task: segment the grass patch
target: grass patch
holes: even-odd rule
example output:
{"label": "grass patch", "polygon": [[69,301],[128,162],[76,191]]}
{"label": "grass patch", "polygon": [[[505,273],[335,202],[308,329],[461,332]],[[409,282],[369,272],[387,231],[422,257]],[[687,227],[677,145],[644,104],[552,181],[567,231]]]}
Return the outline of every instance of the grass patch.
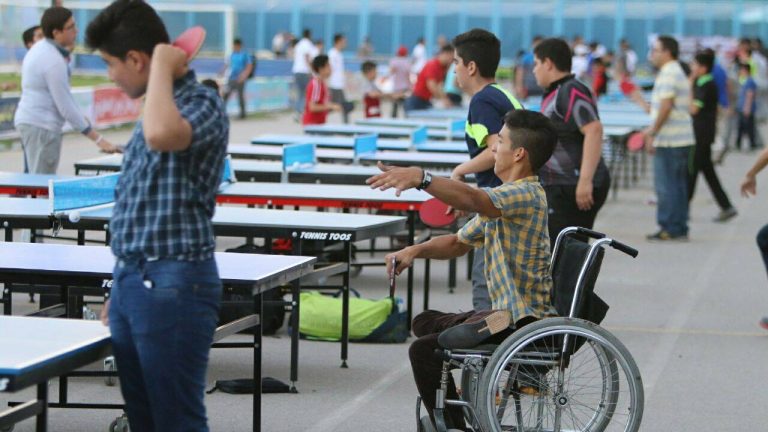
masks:
{"label": "grass patch", "polygon": [[[73,75],[70,81],[72,87],[92,86],[110,83],[109,79],[104,76],[80,75]],[[16,86],[16,90],[20,90],[21,86],[21,78],[19,74],[13,73],[0,73],[0,82],[5,83],[14,83]]]}

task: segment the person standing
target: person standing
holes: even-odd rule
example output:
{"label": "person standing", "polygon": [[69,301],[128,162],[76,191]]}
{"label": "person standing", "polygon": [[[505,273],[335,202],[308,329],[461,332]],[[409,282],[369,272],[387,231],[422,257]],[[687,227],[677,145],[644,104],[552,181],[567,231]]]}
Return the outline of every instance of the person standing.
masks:
{"label": "person standing", "polygon": [[412,72],[413,73],[418,75],[427,63],[427,53],[424,38],[420,37],[412,50],[412,57],[413,61]]}
{"label": "person standing", "polygon": [[77,29],[71,10],[61,7],[51,7],[45,11],[41,19],[41,26],[45,39],[33,45],[24,58],[22,65],[22,93],[14,118],[14,124],[20,135],[25,161],[29,173],[38,174],[55,174],[59,163],[63,136],[62,130],[65,120],[77,131],[94,141],[102,151],[113,153],[120,150],[94,130],[86,117],[80,110],[72,95],[69,82],[70,74],[68,65],[70,53],[65,47],[74,45],[77,35]]}
{"label": "person standing", "polygon": [[390,76],[392,80],[392,87],[393,96],[391,117],[397,118],[398,106],[403,105],[407,92],[411,90],[411,83],[410,79],[411,67],[411,61],[407,56],[408,51],[406,47],[401,45],[396,52],[396,57],[392,58],[389,63],[390,72]]}
{"label": "person standing", "polygon": [[533,75],[534,59],[533,50],[543,38],[537,35],[533,38],[531,50],[524,53],[521,57],[520,63],[516,66],[515,75],[515,93],[518,98],[523,99],[543,94],[543,90],[536,82],[535,76]]}
{"label": "person standing", "polygon": [[208,431],[204,397],[209,353],[217,323],[222,287],[214,254],[215,244],[212,222],[229,136],[229,123],[221,98],[211,89],[197,82],[194,71],[188,70],[187,53],[171,45],[166,28],[154,9],[142,0],[116,0],[100,12],[87,27],[86,40],[88,46],[98,50],[107,65],[110,78],[133,99],[144,98],[144,116],[136,125],[126,147],[110,225],[111,248],[116,258],[111,295],[102,310],[102,320],[110,326],[112,347],[117,365],[131,431]]}
{"label": "person standing", "polygon": [[[494,34],[482,29],[474,29],[454,37],[453,44],[455,48],[454,61],[457,83],[461,90],[471,95],[466,126],[465,140],[471,159],[457,166],[452,172],[451,179],[461,181],[468,175],[474,174],[479,188],[492,188],[500,186],[502,182],[494,172],[494,155],[490,147],[499,140],[499,133],[504,125],[504,116],[510,111],[524,108],[510,93],[494,82],[501,54],[500,42]],[[472,299],[474,311],[491,310],[491,305],[486,278],[485,246],[480,246],[475,249],[472,271]]]}
{"label": "person standing", "polygon": [[245,85],[252,70],[255,66],[249,54],[242,49],[242,40],[238,38],[233,41],[233,49],[228,66],[230,71],[228,78],[227,87],[223,97],[225,106],[228,101],[230,96],[233,92],[237,92],[240,111],[239,118],[244,119],[246,115]]}
{"label": "person standing", "polygon": [[[768,164],[768,149],[764,149],[760,154],[754,164],[746,174],[741,185],[741,192],[743,197],[748,198],[756,195],[756,177]],[[768,272],[768,224],[762,227],[759,231],[756,238],[757,244],[767,272]],[[759,324],[762,328],[768,330],[768,316],[765,316],[760,319]]]}
{"label": "person standing", "polygon": [[541,111],[554,122],[558,135],[558,141],[552,156],[538,174],[546,192],[549,207],[548,224],[550,239],[554,240],[565,227],[576,226],[592,229],[598,212],[606,201],[610,186],[610,175],[602,157],[603,127],[599,117],[597,103],[589,88],[572,74],[571,55],[567,42],[561,39],[550,38],[542,41],[534,48],[535,63],[533,71],[537,82],[544,90]]}
{"label": "person standing", "polygon": [[711,73],[714,63],[714,53],[710,51],[701,51],[696,54],[691,65],[691,78],[693,90],[693,97],[690,107],[693,123],[695,139],[695,147],[692,168],[689,173],[688,186],[688,196],[689,204],[693,197],[699,172],[703,173],[708,185],[721,209],[719,214],[714,218],[714,222],[724,222],[736,216],[737,214],[721,185],[714,168],[711,149],[716,135],[716,130],[718,110],[718,88]]}
{"label": "person standing", "polygon": [[39,25],[35,25],[25,30],[22,34],[22,38],[25,48],[28,50],[37,42],[45,38],[43,34],[42,29]]}
{"label": "person standing", "polygon": [[691,96],[690,84],[678,60],[679,50],[678,42],[672,36],[660,36],[653,44],[651,56],[652,62],[659,70],[654,85],[650,105],[641,99],[635,99],[651,116],[652,125],[645,129],[646,150],[654,156],[654,180],[657,199],[657,215],[658,231],[645,237],[650,241],[688,241],[688,164],[695,141],[691,117],[689,111]]}
{"label": "person standing", "polygon": [[347,39],[343,34],[339,33],[334,35],[334,43],[328,54],[331,70],[331,74],[328,80],[328,86],[330,90],[331,101],[343,107],[342,112],[342,117],[345,124],[349,122],[350,107],[351,103],[347,102],[344,92],[345,84],[346,84],[344,58],[343,51],[347,45]]}
{"label": "person standing", "polygon": [[341,111],[341,105],[331,102],[328,88],[326,83],[332,72],[328,56],[321,54],[312,59],[312,69],[314,73],[313,77],[308,84],[306,91],[306,98],[304,112],[302,119],[302,125],[323,124],[326,122],[327,114],[332,111]]}
{"label": "person standing", "polygon": [[305,91],[311,77],[311,67],[312,61],[317,54],[317,50],[311,39],[311,30],[304,29],[301,40],[300,39],[293,49],[293,61],[292,72],[294,76],[294,82],[296,94],[295,114],[297,119],[300,119],[303,112],[305,101]]}
{"label": "person standing", "polygon": [[748,63],[742,63],[738,65],[739,71],[739,81],[740,85],[736,110],[738,118],[738,127],[735,145],[736,149],[740,151],[742,137],[746,134],[750,142],[750,149],[754,150],[758,148],[756,133],[755,116],[755,112],[757,109],[757,100],[758,88],[752,76],[752,66]]}

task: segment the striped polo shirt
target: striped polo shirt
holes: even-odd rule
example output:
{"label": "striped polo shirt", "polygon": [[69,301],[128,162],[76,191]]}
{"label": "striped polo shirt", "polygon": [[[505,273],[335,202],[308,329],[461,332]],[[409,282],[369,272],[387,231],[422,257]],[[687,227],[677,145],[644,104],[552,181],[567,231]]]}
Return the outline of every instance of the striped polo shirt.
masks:
{"label": "striped polo shirt", "polygon": [[683,70],[678,61],[668,61],[660,70],[654,85],[651,101],[651,117],[654,122],[657,117],[662,100],[673,98],[673,105],[672,110],[667,120],[662,126],[654,140],[654,147],[680,147],[691,146],[695,142],[691,117],[689,113],[689,107],[691,100],[691,91],[689,82]]}

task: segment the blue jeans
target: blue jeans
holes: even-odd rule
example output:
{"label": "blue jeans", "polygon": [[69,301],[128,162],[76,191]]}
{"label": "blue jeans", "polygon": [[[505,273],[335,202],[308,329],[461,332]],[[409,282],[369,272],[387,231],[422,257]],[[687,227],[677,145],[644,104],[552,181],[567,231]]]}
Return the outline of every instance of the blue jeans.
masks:
{"label": "blue jeans", "polygon": [[311,79],[311,74],[305,73],[294,73],[294,84],[296,87],[296,92],[295,111],[299,114],[303,114],[306,102],[306,89]]}
{"label": "blue jeans", "polygon": [[112,344],[131,431],[208,431],[204,402],[204,395],[209,352],[217,322],[222,289],[215,261],[211,259],[200,262],[169,260],[147,261],[143,260],[131,261],[119,260],[114,268],[109,315]]}
{"label": "blue jeans", "polygon": [[433,106],[430,100],[426,100],[414,95],[412,95],[405,99],[404,104],[404,109],[406,112],[414,110],[424,110],[432,108]]}
{"label": "blue jeans", "polygon": [[693,146],[672,148],[660,147],[655,149],[654,164],[655,189],[657,196],[657,222],[661,229],[674,236],[688,235],[688,185],[689,159],[692,154]]}

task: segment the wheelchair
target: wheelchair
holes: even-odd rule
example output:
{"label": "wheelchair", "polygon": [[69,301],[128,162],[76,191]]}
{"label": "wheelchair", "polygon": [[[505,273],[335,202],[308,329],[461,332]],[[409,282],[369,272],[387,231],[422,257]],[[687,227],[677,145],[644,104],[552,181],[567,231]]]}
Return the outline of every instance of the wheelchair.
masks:
{"label": "wheelchair", "polygon": [[[416,416],[418,432],[444,432],[453,430],[446,423],[445,406],[461,406],[468,427],[475,432],[495,432],[508,431],[523,432],[618,431],[633,432],[639,430],[644,406],[643,384],[637,365],[629,352],[617,338],[598,325],[609,308],[593,291],[606,245],[636,258],[637,250],[595,231],[577,227],[568,227],[558,234],[552,256],[553,304],[560,316],[536,321],[515,331],[499,345],[483,345],[467,350],[436,350],[443,360],[441,388],[437,390],[434,425],[428,416],[421,416],[421,399],[417,400]],[[451,369],[460,369],[460,400],[446,399],[447,385]]]}

